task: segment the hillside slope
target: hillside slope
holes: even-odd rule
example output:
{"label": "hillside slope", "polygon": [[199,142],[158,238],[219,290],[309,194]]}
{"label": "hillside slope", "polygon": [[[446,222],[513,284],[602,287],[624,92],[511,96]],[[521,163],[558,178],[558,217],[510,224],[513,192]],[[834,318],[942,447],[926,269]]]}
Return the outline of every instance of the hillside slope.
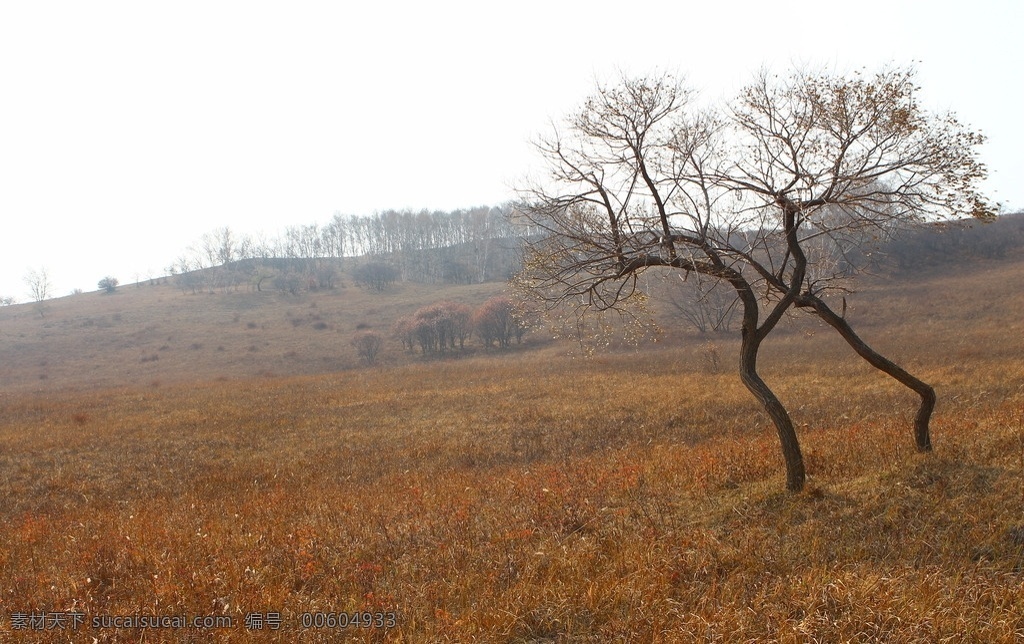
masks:
{"label": "hillside slope", "polygon": [[[476,306],[505,289],[505,284],[441,285],[399,283],[381,292],[354,287],[349,279],[348,286],[296,294],[246,290],[191,294],[167,284],[120,287],[115,293],[90,292],[46,301],[42,317],[34,304],[24,304],[0,309],[0,391],[40,391],[134,385],[155,385],[193,380],[235,379],[268,376],[326,373],[358,366],[359,358],[349,342],[358,329],[373,329],[388,337],[394,321],[442,298]],[[397,342],[387,342],[378,360],[385,365],[410,361]]]}
{"label": "hillside slope", "polygon": [[[275,291],[230,290],[193,294],[165,284],[120,287],[115,294],[87,293],[46,301],[42,316],[37,305],[25,304],[0,308],[0,392],[39,392],[122,386],[156,386],[180,382],[329,373],[361,366],[350,340],[359,329],[375,329],[387,338],[378,361],[388,367],[419,361],[420,357],[405,352],[390,332],[395,321],[428,304],[448,299],[475,307],[509,288],[500,282],[461,285],[400,282],[381,292],[356,287],[346,274],[337,288],[291,294]],[[924,328],[947,327],[951,330],[947,346],[934,348],[966,358],[973,352],[957,329],[981,325],[990,336],[1021,337],[1024,306],[1024,257],[1012,256],[998,260],[966,259],[952,266],[877,275],[852,282],[847,317],[866,340],[899,359],[902,348],[916,345]],[[641,345],[641,352],[663,346],[688,347],[695,361],[703,360],[702,348],[714,343],[722,359],[731,364],[738,322],[729,334],[698,334],[665,301],[653,300],[653,316],[662,332],[655,344]],[[822,322],[797,312],[773,334],[765,349],[766,355],[806,350],[806,339],[819,332],[831,333]],[[528,340],[533,349],[548,342],[551,334],[538,328]],[[472,340],[466,355],[480,350]],[[828,352],[849,350],[840,343]]]}

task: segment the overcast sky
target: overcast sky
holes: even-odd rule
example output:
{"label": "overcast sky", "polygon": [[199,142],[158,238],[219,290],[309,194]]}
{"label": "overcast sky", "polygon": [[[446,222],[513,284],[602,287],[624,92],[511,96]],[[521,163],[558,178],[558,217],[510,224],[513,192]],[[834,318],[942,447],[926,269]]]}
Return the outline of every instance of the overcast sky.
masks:
{"label": "overcast sky", "polygon": [[513,196],[511,187],[537,163],[528,141],[582,102],[597,81],[619,73],[678,72],[711,99],[729,96],[765,64],[782,72],[797,64],[844,70],[915,62],[926,107],[956,111],[964,121],[991,137],[982,154],[990,169],[989,194],[1014,210],[1024,207],[1024,135],[1018,114],[1024,104],[1020,31],[1024,24],[1021,0],[802,2],[579,1],[531,0],[516,2],[219,2],[69,1],[25,0],[0,3],[0,294],[28,300],[23,278],[29,268],[47,268],[58,296],[77,288],[92,290],[105,274],[130,283],[136,275],[159,274],[204,233],[225,225],[240,233],[275,233],[288,225],[328,221],[335,212],[360,215],[388,209],[450,209],[503,203]]}

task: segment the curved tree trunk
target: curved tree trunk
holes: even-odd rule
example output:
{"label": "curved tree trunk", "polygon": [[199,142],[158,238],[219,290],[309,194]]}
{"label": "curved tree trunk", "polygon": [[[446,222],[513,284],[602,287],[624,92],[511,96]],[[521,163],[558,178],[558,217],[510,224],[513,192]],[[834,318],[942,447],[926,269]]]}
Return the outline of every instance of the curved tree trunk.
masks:
{"label": "curved tree trunk", "polygon": [[762,342],[778,322],[785,311],[794,301],[791,293],[778,303],[759,327],[759,308],[756,296],[749,284],[741,274],[733,272],[725,276],[735,289],[742,305],[743,323],[739,370],[742,382],[759,401],[772,420],[776,428],[786,467],[786,490],[797,493],[803,489],[806,478],[804,462],[798,439],[791,418],[780,400],[757,373],[757,356]]}
{"label": "curved tree trunk", "polygon": [[901,367],[880,354],[864,342],[853,330],[843,317],[839,316],[821,299],[813,295],[806,294],[797,298],[797,306],[812,308],[817,315],[838,331],[856,352],[871,365],[887,374],[915,392],[921,397],[921,404],[914,420],[914,436],[918,451],[925,452],[932,450],[929,422],[936,403],[936,394],[931,386],[912,375]]}
{"label": "curved tree trunk", "polygon": [[804,488],[806,477],[803,457],[793,423],[785,408],[781,402],[756,371],[756,360],[761,341],[753,334],[744,331],[740,359],[740,376],[747,389],[759,400],[774,423],[780,442],[786,466],[786,489],[797,493]]}

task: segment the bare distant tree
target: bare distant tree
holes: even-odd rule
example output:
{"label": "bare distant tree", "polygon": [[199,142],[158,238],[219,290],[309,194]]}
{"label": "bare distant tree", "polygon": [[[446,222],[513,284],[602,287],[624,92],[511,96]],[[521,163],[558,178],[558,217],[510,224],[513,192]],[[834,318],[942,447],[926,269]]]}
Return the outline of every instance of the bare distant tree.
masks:
{"label": "bare distant tree", "polygon": [[692,273],[692,279],[684,280],[681,285],[679,280],[666,280],[665,289],[667,291],[665,299],[674,312],[689,323],[695,329],[703,334],[711,332],[730,332],[739,304],[738,298],[728,285],[699,273]]}
{"label": "bare distant tree", "polygon": [[263,282],[276,276],[277,274],[276,270],[266,264],[260,259],[254,259],[248,266],[248,272],[250,280],[250,284],[255,287],[258,292],[262,292],[262,286]]}
{"label": "bare distant tree", "polygon": [[29,294],[33,301],[38,302],[48,299],[51,295],[52,285],[49,279],[48,273],[46,267],[42,267],[37,270],[31,269],[25,274],[24,281],[29,289]]}
{"label": "bare distant tree", "polygon": [[291,270],[287,270],[278,273],[274,276],[273,281],[274,287],[283,292],[286,292],[292,295],[296,295],[303,291],[304,287],[308,285],[308,283],[299,272]]}
{"label": "bare distant tree", "polygon": [[351,342],[352,346],[356,349],[357,353],[364,362],[369,365],[375,364],[377,356],[383,344],[383,339],[381,335],[374,331],[363,331],[356,334]]}
{"label": "bare distant tree", "polygon": [[789,491],[802,489],[806,470],[795,430],[786,408],[757,372],[759,347],[788,312],[803,309],[830,324],[866,360],[921,396],[914,434],[918,450],[931,450],[929,422],[936,398],[933,389],[869,347],[826,301],[844,272],[827,265],[828,255],[808,251],[822,236],[843,243],[865,244],[901,223],[959,216],[992,217],[993,209],[977,189],[986,171],[975,155],[983,136],[964,127],[950,114],[932,114],[919,107],[913,70],[895,69],[848,77],[802,72],[779,78],[763,71],[731,104],[716,110],[696,109],[691,91],[671,77],[627,79],[616,85],[601,87],[567,123],[537,145],[550,170],[550,179],[524,192],[523,214],[549,234],[529,247],[521,283],[549,307],[568,307],[581,316],[590,310],[620,310],[637,294],[638,276],[645,271],[694,272],[729,285],[738,296],[742,330],[739,363],[740,378],[772,419],[780,439]]}
{"label": "bare distant tree", "polygon": [[353,278],[357,284],[378,291],[384,291],[387,287],[395,282],[399,277],[399,271],[391,265],[380,261],[371,261],[361,265],[353,270]]}
{"label": "bare distant tree", "polygon": [[204,234],[201,240],[201,252],[205,260],[205,264],[209,266],[224,266],[240,257],[241,247],[229,227],[222,227],[210,233]]}

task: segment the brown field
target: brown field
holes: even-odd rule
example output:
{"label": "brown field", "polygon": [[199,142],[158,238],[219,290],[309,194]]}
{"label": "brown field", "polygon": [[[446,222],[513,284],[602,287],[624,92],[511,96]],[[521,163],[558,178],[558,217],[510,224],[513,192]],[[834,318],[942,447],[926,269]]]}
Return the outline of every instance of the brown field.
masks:
{"label": "brown field", "polygon": [[[939,395],[930,456],[914,453],[910,426],[915,397],[856,358],[829,329],[805,320],[768,342],[761,368],[799,424],[810,476],[807,492],[787,495],[775,432],[732,370],[736,341],[715,339],[725,366],[716,374],[707,367],[705,343],[689,335],[658,345],[589,358],[566,356],[566,346],[533,340],[526,350],[421,362],[389,344],[382,367],[360,369],[347,339],[359,323],[376,326],[443,296],[477,304],[500,288],[494,284],[460,289],[403,285],[399,294],[373,296],[354,289],[294,298],[249,292],[187,297],[167,286],[57,300],[41,319],[29,306],[0,314],[4,362],[0,376],[0,639],[16,641],[179,641],[604,642],[779,641],[1014,642],[1024,635],[1024,261],[985,263],[955,276],[871,281],[851,301],[850,317],[866,339],[936,386]],[[209,630],[12,630],[12,614],[65,611],[97,615],[231,615],[234,627]],[[394,612],[393,628],[303,629],[303,613]],[[282,629],[245,630],[245,615],[279,612]],[[313,331],[311,314],[329,327]]]}

